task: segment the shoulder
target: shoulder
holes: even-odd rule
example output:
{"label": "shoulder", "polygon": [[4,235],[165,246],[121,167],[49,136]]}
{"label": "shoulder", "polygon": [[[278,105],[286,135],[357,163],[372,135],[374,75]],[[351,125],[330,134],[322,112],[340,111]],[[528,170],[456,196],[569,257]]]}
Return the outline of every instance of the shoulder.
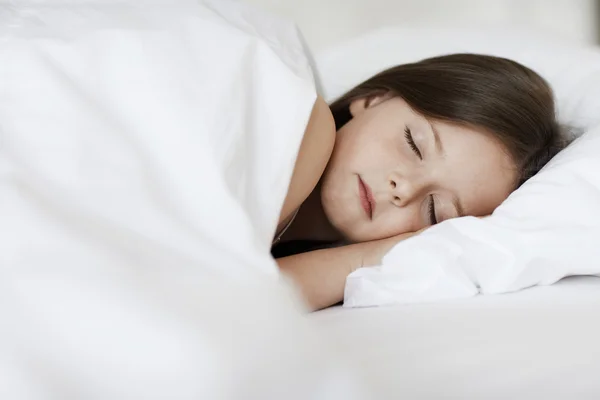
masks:
{"label": "shoulder", "polygon": [[280,214],[279,223],[285,222],[306,199],[315,187],[323,174],[333,150],[336,132],[334,119],[328,105],[322,97],[318,96],[313,107],[299,150],[294,169],[284,204]]}

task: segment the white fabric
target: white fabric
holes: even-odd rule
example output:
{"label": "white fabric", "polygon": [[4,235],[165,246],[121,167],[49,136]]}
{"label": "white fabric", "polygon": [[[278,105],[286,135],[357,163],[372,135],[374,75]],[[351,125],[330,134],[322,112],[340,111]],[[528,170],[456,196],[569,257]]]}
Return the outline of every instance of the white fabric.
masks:
{"label": "white fabric", "polygon": [[492,54],[511,58],[533,68],[547,79],[555,90],[560,121],[573,126],[576,132],[589,131],[552,161],[544,170],[514,193],[487,219],[464,218],[447,221],[395,246],[384,258],[381,267],[358,269],[347,280],[344,305],[348,307],[423,302],[472,296],[479,293],[499,293],[513,291],[540,284],[551,284],[568,275],[585,274],[600,274],[600,247],[597,243],[600,233],[600,179],[596,171],[600,170],[600,50],[593,48],[580,48],[545,40],[522,32],[386,28],[350,42],[316,60],[327,100],[331,100],[356,84],[387,67],[436,55],[458,52],[470,52]]}
{"label": "white fabric", "polygon": [[289,289],[281,285],[269,250],[298,147],[316,96],[308,61],[295,26],[244,6],[222,1],[133,1],[15,3],[0,5],[0,370],[0,398],[5,399],[315,399],[360,398],[359,382],[337,365],[306,319]]}
{"label": "white fabric", "polygon": [[372,393],[374,399],[542,399],[553,400],[572,399],[591,400],[600,398],[600,348],[598,342],[600,335],[600,277],[572,277],[550,287],[539,287],[507,295],[487,296],[411,306],[396,306],[359,309],[332,308],[315,314],[313,318],[331,340],[337,350],[345,354],[350,363],[363,366],[360,376],[376,390]]}

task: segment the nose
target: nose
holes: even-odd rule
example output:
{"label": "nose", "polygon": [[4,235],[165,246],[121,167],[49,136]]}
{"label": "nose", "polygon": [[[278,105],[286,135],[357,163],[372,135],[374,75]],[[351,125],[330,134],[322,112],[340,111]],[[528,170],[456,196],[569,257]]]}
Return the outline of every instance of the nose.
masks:
{"label": "nose", "polygon": [[388,182],[390,190],[391,202],[398,207],[403,207],[421,197],[426,192],[427,186],[425,180],[418,177],[405,177],[395,173],[393,173],[388,177]]}

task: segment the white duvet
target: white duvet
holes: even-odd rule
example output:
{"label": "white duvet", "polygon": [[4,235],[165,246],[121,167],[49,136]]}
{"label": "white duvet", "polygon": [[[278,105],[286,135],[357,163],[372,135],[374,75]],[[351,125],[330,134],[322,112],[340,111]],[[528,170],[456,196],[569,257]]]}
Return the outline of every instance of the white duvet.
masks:
{"label": "white duvet", "polygon": [[[263,25],[223,2],[197,7],[171,4],[142,7],[133,2],[101,7],[75,4],[5,8],[15,22],[3,25],[0,70],[2,81],[0,117],[2,123],[3,223],[2,243],[10,251],[1,253],[3,264],[22,266],[42,264],[101,264],[117,271],[133,261],[164,268],[202,265],[234,276],[259,271],[272,274],[276,269],[267,254],[299,142],[316,95],[307,62],[293,26],[288,26],[288,32],[268,26],[263,33],[255,28]],[[275,44],[269,40],[274,30],[278,35]],[[240,268],[241,263],[255,268]]]}
{"label": "white duvet", "polygon": [[359,398],[358,383],[336,363],[306,320],[292,291],[280,282],[269,248],[301,138],[316,96],[312,75],[296,27],[237,4],[220,1],[172,2],[74,2],[0,4],[0,291],[0,399],[316,399]]}

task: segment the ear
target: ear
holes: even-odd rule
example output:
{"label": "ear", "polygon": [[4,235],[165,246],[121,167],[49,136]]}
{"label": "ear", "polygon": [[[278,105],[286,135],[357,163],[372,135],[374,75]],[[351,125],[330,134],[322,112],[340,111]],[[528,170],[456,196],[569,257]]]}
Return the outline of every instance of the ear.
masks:
{"label": "ear", "polygon": [[349,111],[353,118],[360,114],[365,110],[380,104],[393,97],[390,93],[384,93],[386,94],[374,95],[353,100],[350,104]]}

